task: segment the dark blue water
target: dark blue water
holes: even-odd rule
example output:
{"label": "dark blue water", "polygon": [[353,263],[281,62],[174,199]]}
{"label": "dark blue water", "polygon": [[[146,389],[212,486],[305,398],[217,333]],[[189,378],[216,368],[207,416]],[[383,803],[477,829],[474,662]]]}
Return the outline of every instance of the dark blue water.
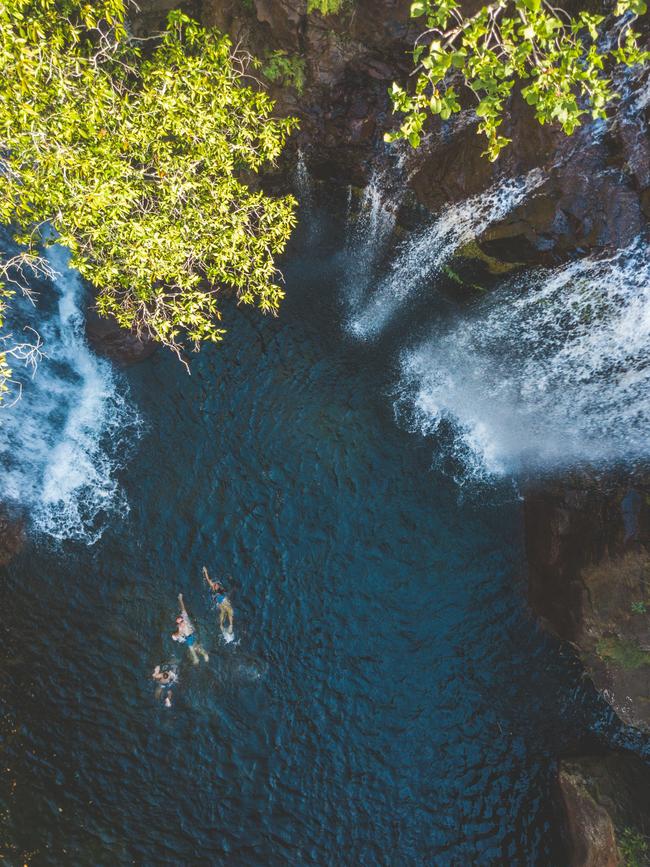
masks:
{"label": "dark blue water", "polygon": [[[230,312],[228,343],[193,358],[191,378],[164,352],[125,375],[147,429],[121,478],[132,509],[126,519],[113,518],[95,546],[34,539],[4,573],[1,678],[3,763],[0,847],[5,864],[144,865],[559,865],[564,857],[553,797],[557,755],[586,744],[590,730],[610,731],[613,723],[590,693],[573,658],[537,629],[526,607],[520,503],[498,490],[459,501],[457,487],[432,469],[431,444],[396,427],[387,397],[395,373],[388,351],[351,346],[340,336],[339,268],[309,252],[287,263],[289,299],[278,321]],[[237,644],[223,644],[200,577],[204,562],[216,576],[233,574]],[[180,590],[210,652],[210,663],[193,668],[170,639]],[[179,660],[180,681],[171,710],[155,701],[150,673],[157,662]]]}

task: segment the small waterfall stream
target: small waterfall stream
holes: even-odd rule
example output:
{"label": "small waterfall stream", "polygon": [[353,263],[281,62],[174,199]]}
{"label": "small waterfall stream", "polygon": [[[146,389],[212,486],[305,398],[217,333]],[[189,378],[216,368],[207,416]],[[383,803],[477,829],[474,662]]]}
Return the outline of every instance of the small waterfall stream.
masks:
{"label": "small waterfall stream", "polygon": [[138,419],[111,364],[95,355],[88,346],[84,332],[83,306],[85,291],[78,274],[68,268],[66,252],[56,247],[48,249],[48,258],[57,274],[51,286],[44,284],[41,288],[43,297],[34,309],[27,301],[12,303],[14,320],[32,324],[43,340],[43,356],[33,376],[14,365],[14,374],[22,387],[22,397],[14,406],[3,408],[0,429],[0,452],[2,456],[0,479],[3,500],[28,511],[34,529],[56,539],[80,539],[92,544],[101,536],[106,516],[127,511],[128,507],[115,476],[116,471],[128,455],[128,444],[137,436]]}
{"label": "small waterfall stream", "polygon": [[[426,282],[430,280],[459,247],[477,237],[491,225],[506,216],[543,183],[545,176],[540,170],[534,170],[524,176],[504,181],[481,194],[451,205],[434,222],[415,233],[399,248],[386,274],[372,291],[366,302],[349,321],[348,326],[351,333],[360,340],[376,338],[395,314]],[[368,239],[370,245],[375,244],[372,236]]]}
{"label": "small waterfall stream", "polygon": [[355,316],[378,273],[380,261],[394,231],[395,227],[398,204],[387,201],[384,195],[381,175],[374,174],[362,194],[356,214],[349,210],[348,215],[350,230],[346,240],[346,302],[351,316]]}

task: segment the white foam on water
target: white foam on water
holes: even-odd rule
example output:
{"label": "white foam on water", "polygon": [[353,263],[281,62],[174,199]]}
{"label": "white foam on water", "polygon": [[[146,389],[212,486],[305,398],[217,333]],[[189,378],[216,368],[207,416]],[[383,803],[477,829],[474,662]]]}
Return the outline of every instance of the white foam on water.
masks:
{"label": "white foam on water", "polygon": [[356,338],[368,340],[376,337],[405,304],[445,263],[459,247],[479,236],[492,224],[503,218],[545,181],[545,175],[540,169],[534,169],[526,175],[500,182],[481,194],[452,205],[430,225],[415,233],[398,250],[386,276],[381,279],[365,306],[348,321],[348,329]]}
{"label": "white foam on water", "polygon": [[468,474],[504,475],[526,471],[546,471],[587,464],[602,466],[650,458],[650,259],[644,239],[608,258],[587,258],[547,272],[539,271],[511,281],[479,303],[471,314],[418,347],[404,352],[401,361],[401,378],[395,403],[396,412],[413,429],[430,436],[453,429],[453,450]]}
{"label": "white foam on water", "polygon": [[28,513],[34,530],[59,540],[76,539],[92,544],[100,538],[110,516],[128,511],[128,504],[115,476],[128,454],[129,446],[138,434],[139,420],[136,412],[129,406],[125,391],[109,362],[96,356],[90,349],[85,338],[82,307],[85,290],[78,274],[67,267],[67,253],[55,247],[48,250],[48,258],[58,274],[50,288],[58,297],[57,304],[49,309],[42,303],[33,312],[18,302],[14,317],[27,316],[42,338],[44,355],[32,379],[22,371],[13,370],[22,385],[22,397],[15,405],[3,407],[0,417],[0,453],[3,459],[0,474],[0,497]]}

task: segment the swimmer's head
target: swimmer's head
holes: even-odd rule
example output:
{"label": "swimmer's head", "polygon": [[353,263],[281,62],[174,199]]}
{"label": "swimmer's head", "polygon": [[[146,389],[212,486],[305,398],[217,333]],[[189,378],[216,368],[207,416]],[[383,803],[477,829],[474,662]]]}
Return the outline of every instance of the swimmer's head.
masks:
{"label": "swimmer's head", "polygon": [[180,615],[176,617],[176,623],[181,624],[183,621],[183,617]]}

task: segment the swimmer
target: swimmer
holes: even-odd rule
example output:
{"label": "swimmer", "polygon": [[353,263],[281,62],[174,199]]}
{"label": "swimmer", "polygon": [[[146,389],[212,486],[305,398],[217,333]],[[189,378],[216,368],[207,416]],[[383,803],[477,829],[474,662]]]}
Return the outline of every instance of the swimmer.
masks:
{"label": "swimmer", "polygon": [[217,606],[219,613],[219,625],[222,631],[224,630],[224,622],[228,620],[227,632],[232,634],[233,630],[233,621],[234,613],[232,605],[226,594],[225,588],[217,581],[211,580],[206,567],[204,565],[203,570],[203,574],[214,595],[214,600]]}
{"label": "swimmer", "polygon": [[209,659],[209,655],[197,640],[194,627],[190,620],[186,609],[184,605],[183,595],[179,594],[178,598],[181,609],[181,614],[176,618],[177,630],[172,635],[172,640],[186,644],[192,661],[195,665],[199,663],[199,654],[207,662]]}
{"label": "swimmer", "polygon": [[156,684],[155,696],[158,701],[164,695],[163,703],[165,707],[171,707],[173,692],[170,687],[179,680],[177,673],[174,668],[166,665],[163,666],[157,665],[152,674],[152,677]]}

